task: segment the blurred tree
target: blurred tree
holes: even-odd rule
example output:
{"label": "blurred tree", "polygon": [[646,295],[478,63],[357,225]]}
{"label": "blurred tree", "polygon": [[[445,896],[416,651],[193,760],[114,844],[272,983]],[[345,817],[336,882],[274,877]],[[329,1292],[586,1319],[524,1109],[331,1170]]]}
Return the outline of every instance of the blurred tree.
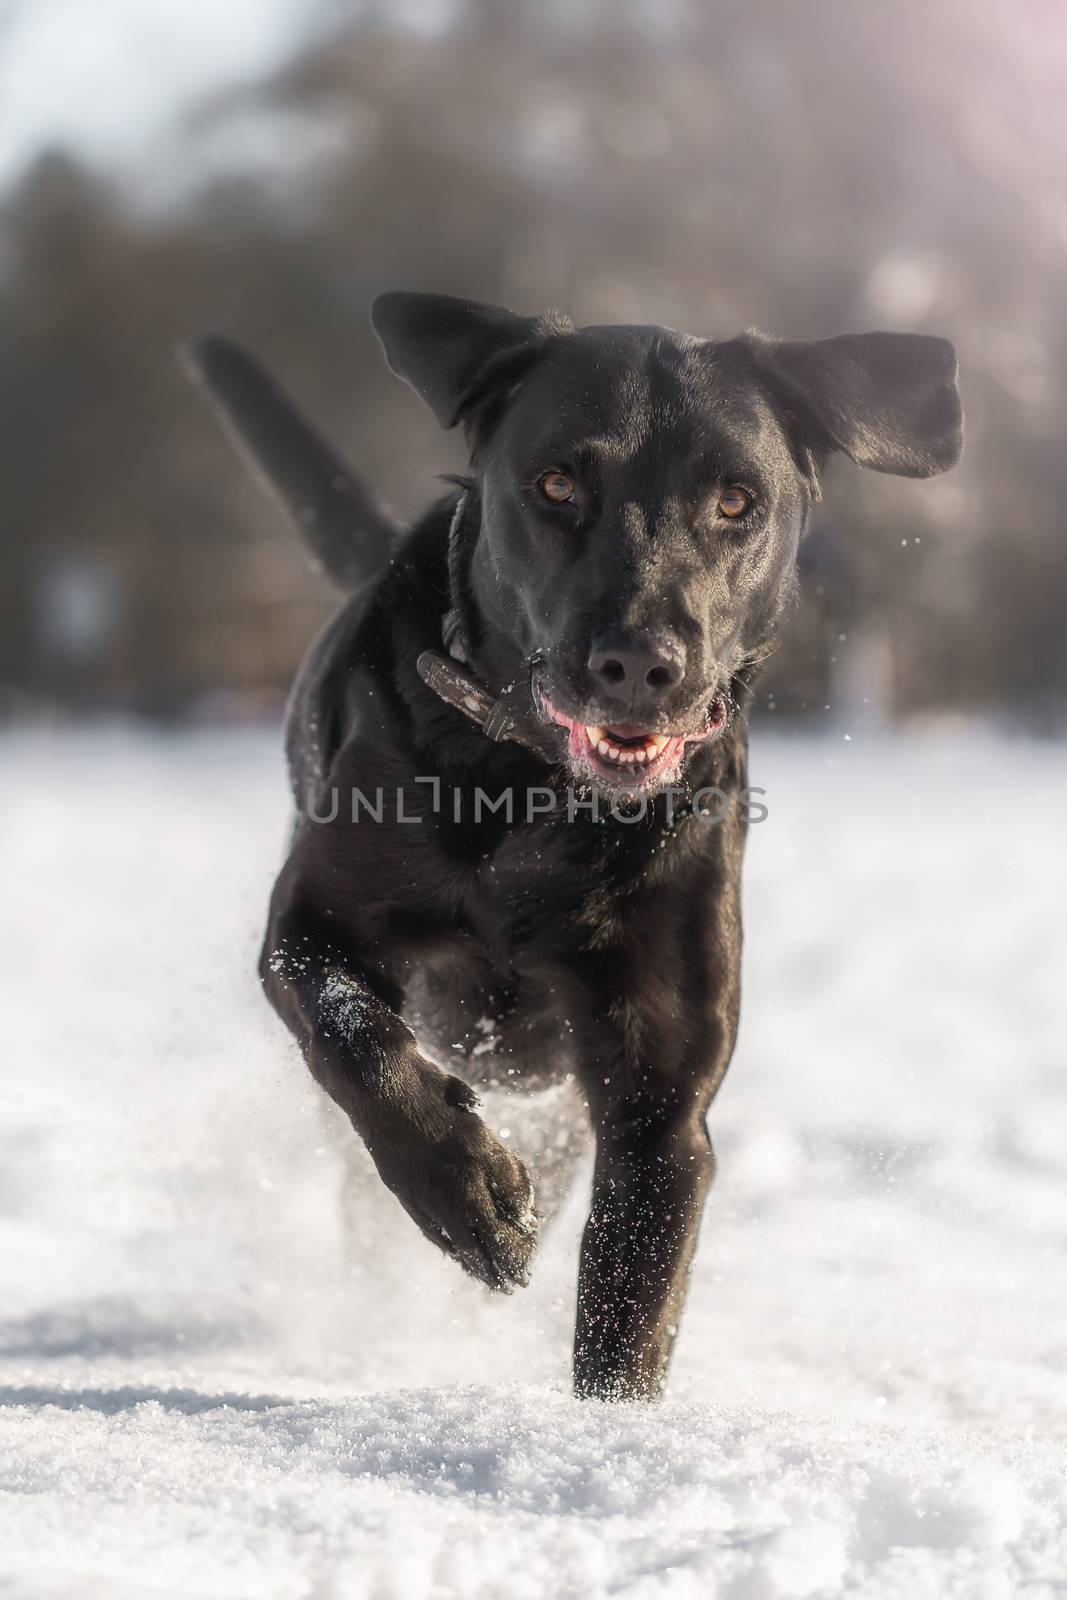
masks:
{"label": "blurred tree", "polygon": [[1061,416],[1067,375],[1067,317],[1060,292],[1067,213],[1061,104],[1067,28],[1052,0],[946,0],[857,8],[853,0],[573,3],[468,0],[440,13],[447,25],[405,31],[387,5],[331,5],[331,30],[269,83],[201,105],[182,131],[183,159],[210,175],[169,209],[147,213],[63,156],[40,161],[6,202],[0,272],[0,398],[5,418],[0,667],[12,701],[127,706],[171,714],[223,692],[248,706],[278,698],[329,597],[178,377],[171,350],[188,333],[221,327],[258,349],[380,488],[409,514],[433,493],[432,474],[458,464],[458,442],[438,435],[414,398],[385,373],[365,320],[370,298],[385,286],[423,287],[505,301],[526,310],[559,304],[581,321],[660,321],[716,335],[754,323],[796,337],[884,325],[949,333],[960,350],[969,420],[969,451],[959,472],[923,487],[833,468],[833,522],[818,524],[807,556],[801,610],[760,691],[778,715],[870,704],[871,715],[1005,706],[1046,726],[1062,717],[1067,698]]}

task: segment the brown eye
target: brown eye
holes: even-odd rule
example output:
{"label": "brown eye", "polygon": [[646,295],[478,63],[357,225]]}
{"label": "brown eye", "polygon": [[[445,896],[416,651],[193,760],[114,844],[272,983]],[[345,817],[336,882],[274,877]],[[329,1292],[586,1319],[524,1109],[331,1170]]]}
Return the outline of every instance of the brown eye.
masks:
{"label": "brown eye", "polygon": [[742,488],[734,486],[723,491],[717,503],[717,510],[721,515],[733,519],[741,517],[748,511],[752,504],[752,496]]}
{"label": "brown eye", "polygon": [[539,481],[539,487],[544,497],[554,504],[563,504],[572,500],[575,492],[575,486],[572,480],[562,473],[556,472],[551,472],[544,475]]}

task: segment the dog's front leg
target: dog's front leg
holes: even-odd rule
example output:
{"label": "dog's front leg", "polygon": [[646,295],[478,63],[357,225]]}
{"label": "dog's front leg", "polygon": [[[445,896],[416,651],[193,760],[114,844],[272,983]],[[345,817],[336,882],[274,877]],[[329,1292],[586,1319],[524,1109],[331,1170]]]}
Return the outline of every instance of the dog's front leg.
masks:
{"label": "dog's front leg", "polygon": [[574,1358],[574,1388],[581,1397],[652,1399],[662,1392],[683,1309],[703,1208],[716,1169],[705,1118],[733,1053],[739,1015],[741,932],[739,893],[743,827],[736,814],[712,835],[704,862],[687,862],[685,881],[633,905],[631,926],[644,930],[631,950],[621,949],[615,971],[616,1001],[593,1022],[583,1041],[583,1079],[596,1141],[592,1207],[582,1242]]}
{"label": "dog's front leg", "polygon": [[684,1304],[701,1214],[714,1174],[714,1158],[701,1102],[686,1099],[680,1104],[662,1103],[653,1084],[650,1092],[595,1107],[596,1156],[592,1207],[582,1240],[573,1378],[578,1396],[608,1399],[655,1398],[662,1390]]}
{"label": "dog's front leg", "polygon": [[531,1184],[523,1164],[497,1140],[474,1110],[477,1100],[469,1086],[422,1058],[386,979],[369,960],[361,960],[358,944],[301,896],[299,884],[284,872],[276,890],[260,970],[269,1000],[299,1042],[314,1078],[345,1112],[365,1142],[380,1175],[428,1239],[491,1288],[506,1290],[525,1282],[537,1232]]}

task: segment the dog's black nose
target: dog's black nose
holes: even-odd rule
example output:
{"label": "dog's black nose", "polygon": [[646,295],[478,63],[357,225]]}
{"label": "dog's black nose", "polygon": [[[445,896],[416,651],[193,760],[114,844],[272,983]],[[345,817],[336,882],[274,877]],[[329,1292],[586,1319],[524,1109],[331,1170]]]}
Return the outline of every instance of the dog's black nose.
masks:
{"label": "dog's black nose", "polygon": [[685,668],[684,651],[672,641],[655,642],[643,636],[629,633],[617,633],[601,637],[595,644],[588,658],[588,667],[594,678],[615,698],[627,698],[633,702],[661,696],[681,680]]}

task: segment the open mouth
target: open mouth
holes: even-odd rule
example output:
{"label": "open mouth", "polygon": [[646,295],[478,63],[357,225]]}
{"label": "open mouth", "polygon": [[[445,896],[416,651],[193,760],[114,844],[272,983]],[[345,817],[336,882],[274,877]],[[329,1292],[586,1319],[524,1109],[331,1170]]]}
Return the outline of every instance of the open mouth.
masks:
{"label": "open mouth", "polygon": [[541,699],[546,716],[568,732],[568,755],[571,763],[581,775],[595,778],[615,788],[647,789],[666,785],[679,775],[688,746],[715,739],[726,726],[728,709],[725,697],[716,695],[706,714],[704,727],[696,734],[677,734],[625,724],[605,725],[587,724],[566,715],[542,693]]}

